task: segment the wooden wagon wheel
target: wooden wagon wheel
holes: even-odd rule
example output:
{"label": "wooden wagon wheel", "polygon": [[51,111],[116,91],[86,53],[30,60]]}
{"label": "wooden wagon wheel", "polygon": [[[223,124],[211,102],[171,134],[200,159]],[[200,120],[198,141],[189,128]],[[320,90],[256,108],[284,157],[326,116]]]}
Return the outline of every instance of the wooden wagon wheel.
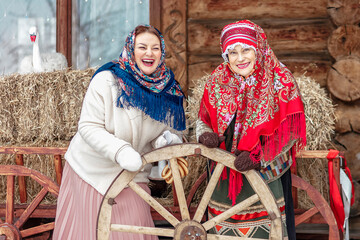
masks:
{"label": "wooden wagon wheel", "polygon": [[[283,232],[280,212],[272,193],[267,185],[256,171],[252,170],[243,173],[250,183],[256,193],[244,201],[237,204],[223,213],[203,223],[200,222],[204,214],[213,191],[216,186],[224,166],[235,169],[234,164],[235,156],[223,150],[216,148],[211,149],[199,144],[189,144],[173,145],[158,149],[143,155],[143,164],[157,162],[161,160],[170,159],[170,164],[174,179],[174,184],[179,204],[181,216],[181,222],[164,207],[142,189],[139,185],[132,181],[137,172],[122,171],[109,188],[104,197],[99,210],[97,232],[97,240],[109,239],[111,231],[127,232],[147,234],[160,236],[171,237],[176,240],[197,239],[214,239],[242,239],[241,237],[221,236],[207,233],[207,231],[219,223],[227,219],[233,215],[254,204],[260,200],[268,212],[271,222],[269,239],[283,239]],[[122,225],[111,223],[111,212],[114,199],[127,185],[132,189],[171,224],[173,228],[142,227],[138,226]],[[193,155],[201,155],[218,162],[208,183],[203,196],[192,219],[190,217],[189,210],[186,201],[183,186],[180,175],[176,158]]]}
{"label": "wooden wagon wheel", "polygon": [[333,213],[330,207],[322,195],[309,183],[304,180],[298,176],[292,174],[292,186],[298,189],[304,190],[313,202],[315,206],[300,215],[295,217],[295,226],[299,225],[319,212],[329,226],[329,239],[334,240],[340,239],[340,236],[335,218]]}
{"label": "wooden wagon wheel", "polygon": [[[49,178],[43,175],[39,172],[22,166],[12,165],[1,165],[0,170],[0,175],[4,175],[7,176],[7,184],[6,207],[6,212],[4,221],[0,217],[0,239],[4,238],[7,240],[20,240],[23,238],[46,232],[54,229],[54,222],[47,223],[39,226],[23,229],[23,227],[34,211],[39,205],[48,192],[52,193],[53,195],[58,196],[59,190],[59,186],[55,183]],[[18,218],[15,218],[14,196],[15,180],[15,176],[26,176],[31,178],[41,185],[43,187],[40,191]]]}

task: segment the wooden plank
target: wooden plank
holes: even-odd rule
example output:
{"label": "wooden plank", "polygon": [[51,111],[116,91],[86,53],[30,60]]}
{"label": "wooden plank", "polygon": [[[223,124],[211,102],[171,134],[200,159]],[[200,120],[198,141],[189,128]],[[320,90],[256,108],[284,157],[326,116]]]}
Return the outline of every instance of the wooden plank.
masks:
{"label": "wooden plank", "polygon": [[7,146],[5,147],[0,147],[0,154],[30,154],[49,155],[64,155],[66,152],[67,148],[65,147],[25,147],[11,146]]}
{"label": "wooden plank", "polygon": [[226,0],[217,1],[213,0],[188,0],[188,17],[191,19],[246,19],[273,18],[324,18],[328,17],[326,6],[327,6],[327,0],[316,0],[288,1],[266,0],[260,1],[244,0],[240,1]]}
{"label": "wooden plank", "polygon": [[[303,75],[310,77],[315,81],[321,85],[319,86],[326,87],[327,76],[328,72],[332,64],[329,54],[325,54],[325,59],[324,56],[313,55],[304,53],[300,53],[298,54],[293,54],[289,56],[278,54],[278,59],[288,67],[295,77],[299,77]],[[201,55],[189,55],[189,62],[188,69],[189,87],[190,89],[195,87],[195,83],[201,78],[206,75],[210,74],[217,66],[223,62],[223,60],[219,54],[219,56]],[[330,58],[326,58],[328,56]]]}
{"label": "wooden plank", "polygon": [[327,158],[327,156],[329,152],[328,150],[314,150],[308,151],[304,150],[297,153],[296,158]]}
{"label": "wooden plank", "polygon": [[[258,20],[254,20],[255,23],[261,26],[266,34],[270,46],[276,54],[281,54],[284,52],[290,54],[301,52],[308,52],[322,54],[327,52],[327,38],[331,35],[333,28],[331,22],[328,18],[323,19],[311,19],[307,20],[289,19],[273,19],[270,21]],[[207,55],[215,55],[220,56],[221,51],[219,43],[221,31],[224,26],[235,21],[231,20],[217,21],[210,20],[208,21],[190,21],[188,24],[188,54]]]}

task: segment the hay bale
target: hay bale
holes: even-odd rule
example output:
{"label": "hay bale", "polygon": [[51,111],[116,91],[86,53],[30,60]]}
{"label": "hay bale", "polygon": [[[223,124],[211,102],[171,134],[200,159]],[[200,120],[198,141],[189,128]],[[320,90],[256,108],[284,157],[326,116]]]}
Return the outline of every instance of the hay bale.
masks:
{"label": "hay bale", "polygon": [[81,109],[82,101],[91,77],[95,70],[93,69],[88,69],[84,70],[65,70],[42,73],[34,73],[22,75],[18,74],[14,74],[0,77],[0,99],[3,107],[0,111],[0,143],[19,144],[26,142],[42,143],[47,142],[51,143],[58,140],[70,140],[77,130],[77,124]]}
{"label": "hay bale", "polygon": [[[14,74],[0,77],[0,101],[2,107],[0,111],[0,142],[1,146],[20,146],[39,147],[43,146],[60,147],[66,147],[76,132],[83,99],[90,81],[95,69],[90,68],[85,70],[64,70],[42,73],[34,73],[22,75],[18,74]],[[24,166],[34,169],[55,180],[55,173],[52,156],[36,155],[31,156],[24,156]],[[28,180],[27,184],[28,202],[39,192],[40,186],[34,182]],[[0,203],[4,203],[6,190],[5,178],[0,178]],[[0,155],[0,164],[15,164],[14,156],[4,155]],[[47,197],[44,201],[53,203],[57,200],[52,197]],[[16,201],[19,200],[16,193]]]}
{"label": "hay bale", "polygon": [[[314,150],[327,149],[331,143],[331,139],[334,133],[335,119],[335,108],[325,91],[318,83],[309,77],[304,75],[296,78],[302,97],[304,103],[306,119],[307,133],[306,135],[307,139],[307,150]],[[328,200],[329,199],[328,192],[327,161],[326,159],[302,159],[297,162],[298,173],[300,177],[309,182]],[[193,88],[188,90],[190,93],[187,102],[186,114],[189,124],[187,125],[189,134],[188,139],[195,142],[195,132],[194,134],[195,123],[198,118],[199,107],[206,81],[210,75],[206,75],[201,78],[194,81]],[[304,208],[308,208],[312,206],[311,200],[307,197],[305,193],[299,192],[299,207]],[[193,177],[195,178],[200,177],[195,175]],[[323,181],[319,181],[319,179],[323,179]]]}
{"label": "hay bale", "polygon": [[[306,118],[307,138],[307,143],[306,150],[322,150],[332,148],[331,140],[335,132],[335,122],[336,118],[335,111],[335,107],[323,87],[322,89],[319,84],[314,81],[309,77],[301,76],[297,80],[304,104]],[[298,159],[297,164],[298,175],[317,189],[329,203],[329,189],[327,165],[328,161],[327,159]],[[311,200],[304,191],[298,191],[299,205],[300,208],[307,209],[314,206]],[[319,181],[320,178],[323,181]]]}

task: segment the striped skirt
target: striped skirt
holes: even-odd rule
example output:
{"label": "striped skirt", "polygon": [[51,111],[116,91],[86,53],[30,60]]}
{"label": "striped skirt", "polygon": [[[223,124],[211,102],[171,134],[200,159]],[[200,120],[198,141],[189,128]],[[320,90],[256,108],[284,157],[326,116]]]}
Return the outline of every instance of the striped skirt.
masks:
{"label": "striped skirt", "polygon": [[[57,208],[55,226],[52,239],[57,240],[96,240],[96,228],[98,212],[103,196],[87,183],[80,178],[73,170],[67,162],[63,171],[63,176],[59,195],[57,203]],[[139,226],[155,227],[150,212],[150,206],[142,199],[130,188],[125,188],[115,199],[117,204],[113,205],[111,223]],[[158,240],[157,236],[116,232],[112,232],[110,239],[133,240]],[[139,185],[149,193],[151,192],[146,183]]]}

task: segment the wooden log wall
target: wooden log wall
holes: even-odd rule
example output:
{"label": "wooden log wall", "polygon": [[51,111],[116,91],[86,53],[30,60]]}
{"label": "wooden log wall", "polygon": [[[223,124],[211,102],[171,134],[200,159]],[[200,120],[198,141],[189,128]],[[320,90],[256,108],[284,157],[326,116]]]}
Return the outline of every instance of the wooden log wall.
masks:
{"label": "wooden log wall", "polygon": [[324,87],[326,84],[327,73],[330,68],[332,59],[327,49],[327,40],[333,30],[333,25],[327,12],[327,0],[283,1],[270,0],[264,1],[260,1],[244,0],[240,1],[226,0],[219,1],[211,0],[188,0],[188,76],[190,87],[193,80],[197,79],[206,73],[210,73],[216,66],[222,62],[219,41],[220,34],[222,29],[226,24],[243,19],[249,19],[262,27],[267,35],[270,45],[280,60],[296,75],[303,74],[306,70],[308,75],[312,77]]}
{"label": "wooden log wall", "polygon": [[[359,186],[360,180],[360,101],[360,4],[359,0],[329,0],[327,8],[330,17],[335,27],[328,39],[328,50],[333,59],[332,65],[328,73],[327,82],[327,87],[334,101],[337,105],[336,112],[337,116],[335,140],[339,149],[344,150],[353,178],[356,182],[356,189],[355,196],[360,196],[360,190]],[[360,204],[358,200],[351,210],[352,215],[360,215]]]}
{"label": "wooden log wall", "polygon": [[338,118],[336,124],[336,136],[334,136],[334,147],[344,151],[355,181],[360,181],[360,46],[360,4],[358,0],[308,0],[296,1],[258,0],[260,1],[246,0],[237,1],[231,0],[160,0],[162,5],[161,16],[161,31],[165,33],[166,43],[171,55],[167,60],[171,68],[175,68],[175,74],[187,94],[192,94],[188,90],[193,87],[194,81],[211,72],[223,61],[220,55],[220,34],[223,27],[227,24],[243,19],[249,19],[262,27],[267,35],[269,43],[277,56],[296,76],[305,75],[311,77],[327,90],[336,105]]}

